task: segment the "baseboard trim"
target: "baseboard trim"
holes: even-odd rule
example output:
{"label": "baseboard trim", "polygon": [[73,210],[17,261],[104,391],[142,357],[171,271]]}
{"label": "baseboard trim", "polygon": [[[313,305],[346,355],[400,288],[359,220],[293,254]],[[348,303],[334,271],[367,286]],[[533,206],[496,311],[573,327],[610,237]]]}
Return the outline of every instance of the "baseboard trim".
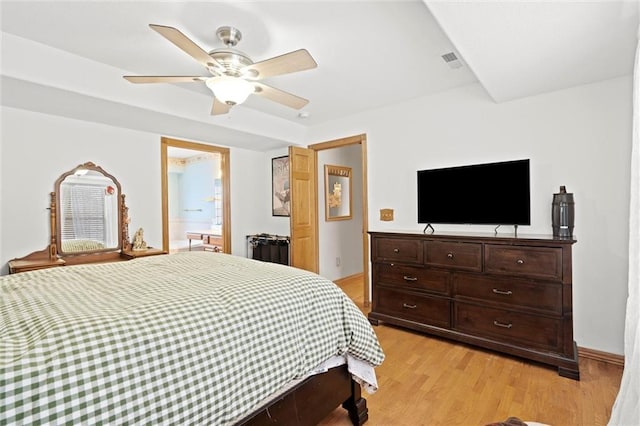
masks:
{"label": "baseboard trim", "polygon": [[333,282],[337,285],[340,286],[350,284],[354,281],[358,281],[362,282],[362,281],[364,277],[364,273],[360,273],[354,274],[349,276],[334,280]]}
{"label": "baseboard trim", "polygon": [[618,366],[624,367],[624,356],[622,355],[615,354],[582,347],[578,347],[578,355],[583,358],[598,361]]}

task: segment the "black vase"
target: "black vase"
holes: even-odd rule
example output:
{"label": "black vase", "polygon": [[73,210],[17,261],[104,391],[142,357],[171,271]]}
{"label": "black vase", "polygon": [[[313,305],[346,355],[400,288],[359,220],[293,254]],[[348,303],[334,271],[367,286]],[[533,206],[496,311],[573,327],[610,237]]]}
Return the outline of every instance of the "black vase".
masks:
{"label": "black vase", "polygon": [[567,193],[565,186],[560,186],[560,192],[553,195],[552,210],[552,220],[553,236],[561,238],[571,238],[573,233],[574,224],[575,208],[574,198],[572,193]]}

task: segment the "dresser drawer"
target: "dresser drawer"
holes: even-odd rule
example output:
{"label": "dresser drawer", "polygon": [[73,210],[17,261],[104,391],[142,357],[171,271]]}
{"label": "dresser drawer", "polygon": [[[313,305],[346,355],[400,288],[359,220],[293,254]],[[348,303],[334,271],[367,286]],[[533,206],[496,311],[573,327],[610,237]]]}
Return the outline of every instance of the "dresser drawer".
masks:
{"label": "dresser drawer", "polygon": [[378,263],[374,265],[374,281],[380,284],[419,289],[439,293],[446,295],[450,295],[450,281],[451,273],[447,271],[430,269],[422,267],[402,265],[386,263]]}
{"label": "dresser drawer", "polygon": [[489,302],[509,305],[509,307],[522,308],[557,315],[562,314],[562,284],[552,282],[538,282],[529,280],[504,278],[460,273],[456,273],[453,278],[453,293],[457,299],[474,299],[484,303]]}
{"label": "dresser drawer", "polygon": [[562,249],[549,247],[530,247],[508,246],[486,244],[484,255],[485,272],[492,273],[535,277],[540,278],[562,280]]}
{"label": "dresser drawer", "polygon": [[455,302],[453,328],[458,331],[471,334],[476,336],[497,339],[502,342],[560,352],[562,348],[561,331],[561,320],[515,312],[508,310]]}
{"label": "dresser drawer", "polygon": [[422,264],[423,262],[423,244],[420,240],[393,238],[373,238],[373,245],[374,261],[392,261]]}
{"label": "dresser drawer", "polygon": [[466,270],[481,272],[482,268],[482,244],[476,243],[463,243],[432,241],[425,241],[425,262],[427,265]]}
{"label": "dresser drawer", "polygon": [[422,323],[446,328],[450,327],[450,303],[449,299],[416,294],[384,288],[375,288],[374,306],[375,312]]}

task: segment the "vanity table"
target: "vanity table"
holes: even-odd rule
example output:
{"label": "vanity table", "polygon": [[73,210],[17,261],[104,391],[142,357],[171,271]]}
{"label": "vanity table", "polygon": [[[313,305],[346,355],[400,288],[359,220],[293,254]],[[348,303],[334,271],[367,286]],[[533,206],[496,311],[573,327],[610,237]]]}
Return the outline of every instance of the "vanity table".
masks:
{"label": "vanity table", "polygon": [[204,251],[221,252],[223,245],[222,237],[219,233],[219,231],[209,230],[205,230],[201,231],[187,231],[187,238],[189,242],[189,251],[192,251],[192,240],[202,241],[202,244],[198,247],[203,247]]}
{"label": "vanity table", "polygon": [[161,249],[150,247],[146,249],[142,250],[123,250],[121,253],[121,257],[126,260],[136,259],[137,258],[156,255],[167,254],[168,253]]}
{"label": "vanity table", "polygon": [[100,167],[88,161],[61,175],[54,184],[54,192],[50,192],[50,242],[46,248],[8,262],[9,274],[69,265],[125,261],[141,257],[166,254],[163,250],[150,247],[143,250],[133,250],[129,238],[128,226],[129,218],[124,195],[117,179]]}
{"label": "vanity table", "polygon": [[48,255],[48,250],[46,251],[32,253],[32,255],[44,252],[41,257],[35,256],[27,259],[30,255],[23,258],[17,258],[8,262],[9,272],[11,274],[34,270],[43,269],[67,265],[64,259],[58,258],[52,260]]}

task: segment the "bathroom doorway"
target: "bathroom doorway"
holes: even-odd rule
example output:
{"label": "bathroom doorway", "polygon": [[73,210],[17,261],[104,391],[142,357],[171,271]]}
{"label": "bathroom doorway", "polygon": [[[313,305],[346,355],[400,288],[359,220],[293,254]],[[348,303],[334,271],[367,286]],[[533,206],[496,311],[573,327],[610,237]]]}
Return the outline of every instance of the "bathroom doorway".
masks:
{"label": "bathroom doorway", "polygon": [[162,193],[163,249],[168,252],[192,251],[231,252],[229,185],[229,149],[203,144],[162,137],[161,144]]}

